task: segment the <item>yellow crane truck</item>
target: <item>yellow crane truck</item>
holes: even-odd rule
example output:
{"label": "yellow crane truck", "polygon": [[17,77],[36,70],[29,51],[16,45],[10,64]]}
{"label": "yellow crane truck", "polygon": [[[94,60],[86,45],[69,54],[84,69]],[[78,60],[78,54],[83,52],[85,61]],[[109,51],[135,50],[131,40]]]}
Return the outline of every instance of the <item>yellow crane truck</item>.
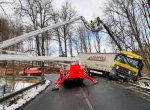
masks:
{"label": "yellow crane truck", "polygon": [[138,77],[142,76],[141,75],[141,71],[144,65],[143,62],[143,58],[139,55],[136,54],[132,52],[126,51],[122,51],[119,53],[79,53],[78,56],[80,58],[81,62],[82,65],[86,65],[88,67],[90,75],[91,74],[95,74],[108,75],[112,80],[112,78],[119,79],[124,79],[128,81],[136,81]]}

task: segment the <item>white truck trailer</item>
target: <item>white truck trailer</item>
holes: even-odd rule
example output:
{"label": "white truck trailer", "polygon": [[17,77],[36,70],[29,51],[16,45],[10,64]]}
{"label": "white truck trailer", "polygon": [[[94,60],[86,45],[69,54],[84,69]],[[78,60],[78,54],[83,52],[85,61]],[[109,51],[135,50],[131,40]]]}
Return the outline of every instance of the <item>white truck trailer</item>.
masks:
{"label": "white truck trailer", "polygon": [[97,74],[104,75],[109,72],[111,71],[113,62],[114,62],[114,59],[117,54],[115,53],[79,53],[78,56],[79,59],[80,57],[81,63],[82,65],[86,65],[88,67],[89,71],[89,73],[93,73]]}
{"label": "white truck trailer", "polygon": [[143,64],[143,58],[141,56],[131,52],[127,51],[122,51],[119,53],[79,53],[78,55],[78,59],[79,57],[81,61],[81,65],[86,65],[89,70],[89,73],[93,73],[103,75],[109,75],[110,78],[121,78],[129,80],[136,81],[138,77],[142,76],[141,75],[141,71],[144,65]]}

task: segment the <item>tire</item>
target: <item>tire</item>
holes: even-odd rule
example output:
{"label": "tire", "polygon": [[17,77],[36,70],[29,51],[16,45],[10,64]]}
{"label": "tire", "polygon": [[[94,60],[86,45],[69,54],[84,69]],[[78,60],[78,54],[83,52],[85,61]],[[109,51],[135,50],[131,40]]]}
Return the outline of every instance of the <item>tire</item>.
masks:
{"label": "tire", "polygon": [[128,80],[131,82],[136,82],[138,78],[137,76],[133,76]]}
{"label": "tire", "polygon": [[116,78],[116,73],[115,69],[112,69],[108,75],[108,76],[110,80],[115,80]]}
{"label": "tire", "polygon": [[116,79],[110,76],[108,76],[109,80],[114,80]]}

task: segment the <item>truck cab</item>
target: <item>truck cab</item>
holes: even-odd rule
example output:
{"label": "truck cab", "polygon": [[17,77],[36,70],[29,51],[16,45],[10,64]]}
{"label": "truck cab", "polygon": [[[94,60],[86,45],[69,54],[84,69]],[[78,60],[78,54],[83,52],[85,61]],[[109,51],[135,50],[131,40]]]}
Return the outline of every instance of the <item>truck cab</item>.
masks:
{"label": "truck cab", "polygon": [[133,81],[136,81],[139,76],[141,76],[141,71],[143,67],[143,63],[142,59],[143,60],[141,56],[128,51],[121,51],[119,54],[118,53],[114,59],[114,63],[112,65],[112,69],[110,73],[109,74],[110,77],[115,78],[119,78],[117,77]]}

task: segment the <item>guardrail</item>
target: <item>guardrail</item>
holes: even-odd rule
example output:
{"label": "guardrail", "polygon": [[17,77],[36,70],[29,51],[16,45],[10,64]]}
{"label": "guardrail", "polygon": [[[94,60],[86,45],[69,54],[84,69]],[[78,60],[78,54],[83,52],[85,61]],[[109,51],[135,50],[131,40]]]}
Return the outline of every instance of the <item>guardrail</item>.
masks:
{"label": "guardrail", "polygon": [[142,78],[138,79],[137,84],[138,87],[143,88],[149,90],[150,90],[150,77],[140,77]]}
{"label": "guardrail", "polygon": [[42,81],[37,83],[22,89],[10,94],[5,96],[1,98],[0,99],[0,104],[2,104],[7,101],[13,98],[22,94],[30,89],[31,89],[38,86],[38,85],[43,84],[44,84],[46,80],[44,80]]}
{"label": "guardrail", "polygon": [[12,78],[19,79],[28,78],[32,78],[30,79],[35,78],[41,78],[41,76],[14,76],[16,77],[8,76],[0,76],[2,78],[6,78],[11,79]]}
{"label": "guardrail", "polygon": [[137,81],[141,81],[150,82],[150,77],[142,77]]}

